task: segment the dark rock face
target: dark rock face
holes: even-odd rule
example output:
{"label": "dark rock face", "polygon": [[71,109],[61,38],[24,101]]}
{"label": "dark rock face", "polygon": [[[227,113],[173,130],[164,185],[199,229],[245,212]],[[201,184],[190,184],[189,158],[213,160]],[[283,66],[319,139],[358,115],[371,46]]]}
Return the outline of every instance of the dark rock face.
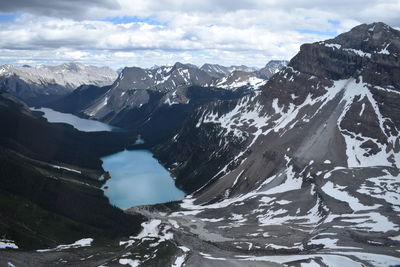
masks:
{"label": "dark rock face", "polygon": [[42,86],[28,83],[18,77],[18,76],[14,75],[6,78],[0,78],[0,90],[8,92],[18,97],[23,100],[30,105],[41,105],[41,104],[53,101],[67,94],[70,91],[60,85],[56,84],[48,84],[45,88]]}
{"label": "dark rock face", "polygon": [[400,35],[399,32],[382,23],[376,23],[369,25],[364,24],[356,27],[349,32],[340,35],[333,39],[318,43],[302,45],[298,54],[291,61],[288,65],[303,73],[312,74],[318,77],[337,80],[362,75],[365,82],[380,86],[392,86],[396,88],[400,87],[399,78]]}
{"label": "dark rock face", "polygon": [[85,109],[91,104],[93,100],[101,96],[109,90],[110,86],[99,87],[94,85],[82,85],[76,89],[71,93],[55,101],[52,101],[48,103],[44,104],[44,106],[52,108],[61,112],[68,113],[74,113]]}

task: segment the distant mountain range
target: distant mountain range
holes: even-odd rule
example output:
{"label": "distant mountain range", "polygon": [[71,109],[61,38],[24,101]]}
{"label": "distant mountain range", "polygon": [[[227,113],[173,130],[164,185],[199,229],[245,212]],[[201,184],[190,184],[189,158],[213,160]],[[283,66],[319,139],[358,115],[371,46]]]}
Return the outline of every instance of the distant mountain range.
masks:
{"label": "distant mountain range", "polygon": [[[123,110],[139,108],[148,103],[151,92],[158,92],[162,94],[159,105],[187,104],[190,100],[187,94],[187,88],[191,86],[211,87],[215,87],[234,90],[239,88],[256,89],[266,81],[258,78],[255,70],[244,66],[234,67],[225,67],[218,65],[205,64],[201,68],[188,64],[177,63],[172,66],[165,66],[149,69],[143,69],[135,67],[131,68],[125,68],[116,80],[109,91],[105,95],[98,99],[89,107],[83,112],[87,115],[101,120],[106,117],[112,120],[111,113],[116,115]],[[278,70],[284,67],[285,63],[274,65]],[[249,69],[251,72],[244,71]]]}
{"label": "distant mountain range", "polygon": [[[90,66],[72,62],[73,63],[66,63],[56,66],[41,66],[36,68],[26,65],[20,67],[9,65],[4,65],[0,66],[0,90],[5,90],[21,99],[30,105],[42,105],[56,100],[68,94],[81,85],[92,85],[101,87],[113,84],[118,77],[127,77],[125,81],[118,80],[120,84],[118,90],[128,90],[143,89],[167,92],[176,89],[191,85],[210,86],[217,86],[227,89],[235,89],[242,86],[257,87],[270,76],[264,74],[264,68],[259,70],[249,67],[243,66],[236,66],[226,67],[219,65],[205,64],[200,68],[194,65],[177,63],[173,66],[155,66],[149,69],[144,69],[136,67],[125,68],[115,71],[107,67],[102,67]],[[266,65],[273,72],[283,67],[287,63],[284,61],[272,61]],[[174,100],[169,96],[167,101],[186,101],[183,95]],[[235,79],[227,77],[237,70],[239,73],[234,74]],[[138,105],[142,104],[143,100],[136,103]],[[173,72],[178,69],[183,72]],[[120,75],[124,72],[123,76]]]}
{"label": "distant mountain range", "polygon": [[[122,70],[113,84],[109,87],[82,86],[70,94],[58,100],[45,104],[47,106],[63,112],[68,112],[95,119],[125,128],[134,129],[148,134],[155,131],[157,127],[163,128],[166,135],[171,134],[192,111],[202,104],[219,99],[228,99],[235,98],[252,93],[265,83],[266,79],[259,78],[258,74],[261,70],[240,66],[225,67],[218,65],[205,64],[200,68],[191,64],[183,64],[178,62],[172,66],[158,66],[148,69],[136,67],[127,67]],[[272,66],[267,65],[271,69],[276,68],[275,72],[284,67],[286,62],[280,61]],[[164,120],[159,119],[169,113]]]}
{"label": "distant mountain range", "polygon": [[29,104],[38,104],[46,102],[68,93],[80,86],[85,84],[90,85],[103,86],[112,84],[117,77],[117,73],[113,70],[107,67],[101,67],[89,66],[78,63],[65,63],[57,66],[43,66],[36,68],[28,66],[19,67],[10,65],[4,65],[0,66],[0,90],[4,90],[20,98]]}

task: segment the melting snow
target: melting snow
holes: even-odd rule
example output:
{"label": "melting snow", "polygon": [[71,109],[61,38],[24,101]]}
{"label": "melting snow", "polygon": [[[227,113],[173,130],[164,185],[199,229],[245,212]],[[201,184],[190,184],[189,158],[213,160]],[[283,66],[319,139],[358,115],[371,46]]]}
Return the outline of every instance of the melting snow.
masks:
{"label": "melting snow", "polygon": [[128,265],[132,267],[136,267],[140,266],[140,261],[136,260],[126,259],[119,259],[119,264],[126,265]]}
{"label": "melting snow", "polygon": [[0,249],[18,249],[18,247],[15,243],[14,241],[5,239],[0,239]]}
{"label": "melting snow", "polygon": [[341,45],[339,44],[329,44],[325,43],[323,44],[327,47],[338,49],[342,48],[341,47]]}
{"label": "melting snow", "polygon": [[55,251],[59,251],[67,249],[84,247],[91,246],[91,244],[93,241],[93,239],[91,238],[86,238],[77,241],[71,244],[65,245],[60,245],[55,248],[51,249],[45,249],[37,250],[37,252],[44,252]]}
{"label": "melting snow", "polygon": [[345,191],[341,190],[340,186],[336,185],[329,181],[322,187],[322,189],[325,193],[338,200],[343,201],[348,203],[351,208],[355,211],[368,210],[375,209],[381,205],[367,206],[361,204],[357,198],[350,195]]}

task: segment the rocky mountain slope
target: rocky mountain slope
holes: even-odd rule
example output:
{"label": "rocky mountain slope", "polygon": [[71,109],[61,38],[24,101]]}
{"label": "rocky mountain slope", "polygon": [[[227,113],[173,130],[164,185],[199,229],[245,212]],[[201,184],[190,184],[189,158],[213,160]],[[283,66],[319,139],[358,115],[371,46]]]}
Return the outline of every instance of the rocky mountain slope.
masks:
{"label": "rocky mountain slope", "polygon": [[[390,266],[399,264],[400,204],[399,200],[400,172],[400,108],[397,104],[400,100],[400,32],[382,23],[361,25],[331,40],[303,45],[298,53],[285,68],[273,76],[256,96],[247,96],[238,100],[213,103],[202,107],[169,143],[157,149],[157,156],[170,168],[177,178],[177,183],[193,193],[180,206],[185,210],[169,214],[169,219],[177,222],[177,228],[199,236],[200,239],[209,241],[222,250],[201,250],[198,254],[199,247],[189,247],[191,253],[181,252],[188,266],[200,266],[199,260],[211,265],[223,260],[250,265],[254,262],[266,264],[324,264],[331,266],[341,262],[347,266]],[[235,251],[234,256],[223,251]]]}
{"label": "rocky mountain slope", "polygon": [[28,66],[19,67],[10,65],[4,65],[0,66],[0,89],[5,90],[30,104],[43,103],[59,96],[64,95],[78,87],[84,84],[91,85],[103,86],[112,84],[117,77],[117,73],[113,70],[107,67],[101,67],[89,66],[78,63],[66,63],[56,66],[42,66],[37,68],[33,68]]}
{"label": "rocky mountain slope", "polygon": [[96,99],[100,97],[106,93],[110,89],[111,85],[101,87],[93,85],[82,85],[77,88],[73,91],[67,95],[56,100],[45,104],[46,107],[49,107],[64,113],[76,113],[81,111],[85,109]]}

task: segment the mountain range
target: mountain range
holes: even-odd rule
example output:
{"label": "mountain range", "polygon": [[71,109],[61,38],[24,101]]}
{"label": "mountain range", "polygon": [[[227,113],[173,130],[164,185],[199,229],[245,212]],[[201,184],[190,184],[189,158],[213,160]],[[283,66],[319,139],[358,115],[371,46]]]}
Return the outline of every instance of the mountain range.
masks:
{"label": "mountain range", "polygon": [[[139,133],[146,141],[146,146],[174,177],[177,186],[188,194],[182,201],[128,209],[122,214],[105,205],[107,226],[95,224],[96,230],[88,233],[96,239],[101,239],[96,233],[102,227],[111,228],[113,211],[121,228],[97,245],[44,252],[0,252],[3,262],[25,263],[29,261],[31,265],[54,264],[62,257],[69,265],[106,266],[123,265],[142,266],[398,266],[400,262],[400,105],[400,32],[383,23],[361,24],[332,39],[302,45],[299,52],[289,61],[272,61],[261,70],[231,69],[217,65],[206,64],[199,68],[188,63],[145,69],[135,67],[123,69],[111,86],[82,86],[63,98],[48,104],[52,108],[107,122],[125,128],[126,132],[85,134],[62,125],[53,125],[39,119],[18,100],[3,92],[0,101],[4,121],[14,130],[1,137],[1,148],[36,175],[47,173],[42,170],[52,160],[35,141],[29,142],[16,133],[17,121],[25,120],[30,127],[23,132],[40,132],[40,126],[50,134],[36,136],[43,143],[57,136],[56,145],[62,148],[57,161],[80,170],[87,168],[96,173],[101,172],[96,157],[125,146]],[[8,200],[15,195],[43,205],[37,198],[9,182],[2,186]],[[45,207],[51,212],[91,226],[96,217],[67,214],[59,207]],[[8,207],[7,212],[10,239],[24,240],[23,234],[13,236],[12,222],[16,222]],[[120,236],[127,233],[126,224],[120,222],[125,215],[135,228],[130,235]],[[6,162],[9,181],[18,167]],[[82,198],[94,194],[78,190]],[[70,157],[74,153],[82,153],[83,157]],[[99,151],[99,144],[110,145]],[[22,173],[18,179],[28,179]],[[57,236],[58,240],[64,240],[66,236]],[[85,179],[78,175],[74,181]],[[97,189],[99,184],[91,181]]]}
{"label": "mountain range", "polygon": [[118,74],[113,70],[107,67],[98,67],[85,65],[78,63],[72,62],[54,66],[41,66],[36,68],[25,65],[20,67],[9,65],[4,65],[0,66],[0,89],[9,92],[23,100],[29,104],[39,104],[47,102],[72,91],[79,86],[86,84],[89,85],[103,86],[112,84]]}
{"label": "mountain range", "polygon": [[[60,111],[72,113],[89,118],[98,120],[124,128],[133,129],[143,135],[153,135],[152,139],[164,139],[173,135],[187,116],[202,104],[216,100],[236,98],[248,94],[253,94],[266,80],[257,77],[258,71],[244,66],[225,67],[218,65],[205,64],[200,68],[190,64],[183,64],[178,62],[172,66],[164,66],[145,69],[134,67],[125,67],[111,86],[99,88],[92,86],[82,86],[70,94],[57,100],[44,105]],[[204,70],[206,68],[225,69],[226,74],[220,78]],[[268,68],[279,70],[285,65],[286,61],[279,61],[279,63],[272,66],[267,64]],[[160,128],[164,134],[154,137],[154,132],[160,132]],[[243,70],[250,70],[253,72],[247,72]]]}

